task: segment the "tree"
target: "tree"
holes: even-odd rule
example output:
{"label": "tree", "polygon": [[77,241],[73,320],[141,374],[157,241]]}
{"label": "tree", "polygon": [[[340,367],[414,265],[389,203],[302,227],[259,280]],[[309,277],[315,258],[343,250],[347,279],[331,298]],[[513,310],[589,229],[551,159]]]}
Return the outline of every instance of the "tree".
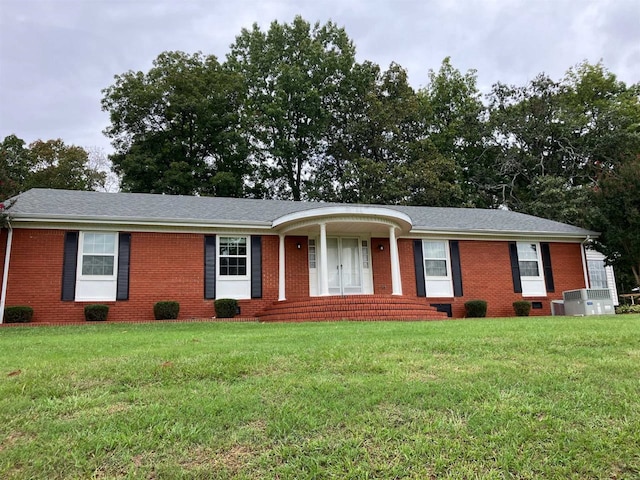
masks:
{"label": "tree", "polygon": [[180,52],[164,52],[155,59],[148,73],[130,71],[115,77],[115,84],[103,90],[102,108],[110,114],[111,125],[104,133],[111,138],[116,152],[111,158],[115,170],[122,178],[122,190],[129,191],[159,193],[240,196],[244,195],[244,181],[250,173],[246,145],[239,132],[239,113],[242,103],[242,78],[223,68],[214,56],[207,56],[197,53],[190,55]]}
{"label": "tree", "polygon": [[355,65],[355,49],[344,30],[331,22],[321,25],[317,22],[313,27],[298,15],[290,25],[273,22],[265,33],[256,23],[251,30],[243,29],[232,46],[226,62],[227,69],[243,77],[246,83],[246,102],[242,110],[243,124],[258,174],[272,196],[301,200],[304,196],[303,185],[313,161],[325,152],[325,134],[330,127],[345,93],[342,89]]}
{"label": "tree", "polygon": [[7,199],[25,190],[24,186],[31,169],[31,162],[28,149],[24,147],[26,143],[15,135],[6,136],[0,146],[0,200]]}
{"label": "tree", "polygon": [[392,64],[387,71],[381,73],[377,65],[365,64],[360,70],[352,91],[358,94],[347,97],[349,101],[330,130],[327,139],[327,155],[317,164],[312,176],[312,198],[328,201],[338,201],[354,203],[406,204],[423,205],[457,205],[461,200],[461,191],[455,177],[455,166],[452,160],[440,154],[428,138],[422,138],[418,98],[408,82],[406,71],[400,65]]}
{"label": "tree", "polygon": [[591,212],[587,193],[595,186],[601,173],[613,169],[632,158],[640,151],[640,138],[637,126],[640,122],[639,85],[628,87],[600,65],[592,65],[585,63],[570,70],[562,81],[556,82],[541,74],[523,88],[496,84],[490,95],[490,124],[492,135],[489,147],[496,151],[494,170],[498,173],[498,180],[493,187],[502,204],[521,212],[547,216],[554,220],[588,226]]}
{"label": "tree", "polygon": [[615,266],[621,273],[631,271],[635,282],[635,286],[640,286],[640,153],[636,158],[604,173],[598,183],[598,187],[594,194],[595,203],[599,213],[592,223],[592,227],[602,232],[601,236],[596,243],[596,247],[605,254],[608,263]]}
{"label": "tree", "polygon": [[455,162],[456,168],[456,179],[463,191],[465,206],[494,207],[493,195],[488,191],[487,187],[494,177],[491,152],[485,145],[485,137],[488,133],[485,122],[486,109],[482,102],[481,95],[477,87],[477,75],[475,70],[470,70],[463,74],[452,66],[450,58],[446,56],[437,72],[429,69],[427,86],[417,92],[420,105],[420,121],[425,137],[429,139],[439,154]]}
{"label": "tree", "polygon": [[9,197],[32,188],[47,188],[81,190],[93,190],[102,186],[105,178],[105,174],[91,167],[88,154],[82,147],[65,145],[61,139],[44,141],[38,140],[25,147],[25,142],[14,135],[10,135],[4,139],[0,147],[0,164],[3,178],[0,192],[5,199]]}

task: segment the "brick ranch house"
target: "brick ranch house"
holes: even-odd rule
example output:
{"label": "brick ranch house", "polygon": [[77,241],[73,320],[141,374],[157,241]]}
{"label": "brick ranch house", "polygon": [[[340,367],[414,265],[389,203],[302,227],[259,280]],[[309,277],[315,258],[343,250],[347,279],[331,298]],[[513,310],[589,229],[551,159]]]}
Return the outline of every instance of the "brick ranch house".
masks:
{"label": "brick ranch house", "polygon": [[[473,299],[488,300],[488,316],[512,316],[514,300],[531,300],[536,315],[550,315],[550,301],[562,298],[562,291],[590,286],[604,274],[595,271],[590,275],[585,240],[598,234],[576,227],[510,211],[474,209],[316,203],[285,201],[33,189],[18,196],[11,209],[11,226],[0,231],[2,271],[2,305],[28,305],[34,308],[33,322],[83,322],[83,307],[91,303],[109,304],[109,320],[136,321],[153,319],[153,304],[161,300],[174,300],[180,302],[180,318],[211,318],[214,314],[213,299],[238,298],[242,317],[287,321],[334,319],[427,319],[465,316],[464,302]],[[596,258],[595,268],[604,264]]]}

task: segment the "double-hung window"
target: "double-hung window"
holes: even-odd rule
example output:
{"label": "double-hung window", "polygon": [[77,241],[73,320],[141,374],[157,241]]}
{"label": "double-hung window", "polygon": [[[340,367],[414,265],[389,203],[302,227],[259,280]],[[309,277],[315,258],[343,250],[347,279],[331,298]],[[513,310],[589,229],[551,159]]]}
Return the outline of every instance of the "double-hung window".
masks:
{"label": "double-hung window", "polygon": [[448,277],[448,259],[446,246],[446,242],[442,241],[423,241],[423,251],[425,266],[425,273],[426,277]]}
{"label": "double-hung window", "polygon": [[222,277],[247,277],[248,257],[248,237],[244,236],[232,237],[220,237],[219,242],[219,275]]}
{"label": "double-hung window", "polygon": [[94,233],[84,232],[82,239],[81,272],[81,276],[86,277],[100,277],[102,278],[111,277],[115,276],[117,235],[114,233]]}
{"label": "double-hung window", "polygon": [[75,301],[116,301],[118,258],[118,233],[112,232],[80,232],[79,240]]}
{"label": "double-hung window", "polygon": [[521,283],[523,296],[546,296],[546,291],[541,258],[540,247],[538,243],[521,242],[517,242],[517,252]]}
{"label": "double-hung window", "polygon": [[540,277],[540,268],[537,244],[524,243],[520,242],[517,245],[518,257],[520,273],[521,277]]}
{"label": "double-hung window", "polygon": [[451,271],[450,257],[448,241],[426,240],[422,241],[426,293],[427,297],[453,297],[453,289]]}

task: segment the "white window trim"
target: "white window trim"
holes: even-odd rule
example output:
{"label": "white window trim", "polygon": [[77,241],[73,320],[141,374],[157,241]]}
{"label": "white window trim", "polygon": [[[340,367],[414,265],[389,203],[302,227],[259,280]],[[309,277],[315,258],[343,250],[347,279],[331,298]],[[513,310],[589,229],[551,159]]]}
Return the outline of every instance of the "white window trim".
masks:
{"label": "white window trim", "polygon": [[[225,234],[225,235],[216,235],[216,278],[220,281],[245,281],[251,279],[251,235],[245,235]],[[246,275],[223,275],[221,272],[221,264],[220,260],[222,256],[220,253],[220,242],[222,238],[244,238],[246,242]],[[241,258],[244,256],[232,256],[229,258]]]}
{"label": "white window trim", "polygon": [[[117,232],[89,231],[81,231],[79,236],[76,278],[83,281],[104,281],[117,280],[118,269],[119,245]],[[82,273],[84,252],[84,240],[86,234],[97,234],[114,235],[114,251],[113,255],[114,259],[113,275],[86,275]],[[101,255],[104,256],[111,256],[109,255]]]}
{"label": "white window trim", "polygon": [[[538,271],[538,276],[529,276],[520,274],[522,293],[522,297],[545,297],[549,294],[546,289],[546,282],[544,274],[544,269],[541,254],[541,246],[539,242],[522,241],[517,243],[517,245],[523,244],[528,245],[536,245],[536,252]],[[538,292],[524,291],[526,290],[525,286],[533,284],[535,282],[539,282],[540,289]],[[520,262],[520,256],[518,250],[518,262]],[[526,259],[522,261],[534,261]]]}
{"label": "white window trim", "polygon": [[[426,298],[454,298],[453,280],[449,240],[433,239],[425,238],[427,239],[422,239],[422,249],[423,251],[422,266],[424,273],[426,292]],[[442,260],[442,258],[437,258],[427,257],[426,254],[425,242],[433,242],[444,243],[446,267],[446,276],[431,276],[427,275],[427,270],[425,264],[426,260]],[[432,293],[435,285],[442,285],[446,283],[447,285],[447,292],[434,294]]]}
{"label": "white window trim", "polygon": [[[423,266],[425,274],[425,279],[430,280],[452,280],[451,261],[450,257],[449,240],[439,240],[423,239],[422,243],[423,253]],[[428,260],[442,260],[442,258],[438,258],[428,257],[425,254],[425,242],[438,243],[444,243],[445,250],[446,272],[446,276],[431,276],[427,275],[425,262]]]}
{"label": "white window trim", "polygon": [[309,269],[314,271],[317,269],[318,259],[318,253],[317,242],[315,238],[310,237],[308,240],[308,265]]}

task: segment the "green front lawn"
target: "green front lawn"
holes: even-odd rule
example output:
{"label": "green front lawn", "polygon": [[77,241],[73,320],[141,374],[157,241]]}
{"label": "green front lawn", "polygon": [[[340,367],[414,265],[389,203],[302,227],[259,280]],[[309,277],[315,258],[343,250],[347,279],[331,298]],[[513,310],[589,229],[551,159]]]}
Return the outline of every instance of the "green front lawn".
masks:
{"label": "green front lawn", "polygon": [[557,317],[423,322],[291,324],[224,323],[89,324],[77,327],[0,328],[0,478],[405,478],[569,478],[636,479],[640,477],[640,315],[577,318]]}

